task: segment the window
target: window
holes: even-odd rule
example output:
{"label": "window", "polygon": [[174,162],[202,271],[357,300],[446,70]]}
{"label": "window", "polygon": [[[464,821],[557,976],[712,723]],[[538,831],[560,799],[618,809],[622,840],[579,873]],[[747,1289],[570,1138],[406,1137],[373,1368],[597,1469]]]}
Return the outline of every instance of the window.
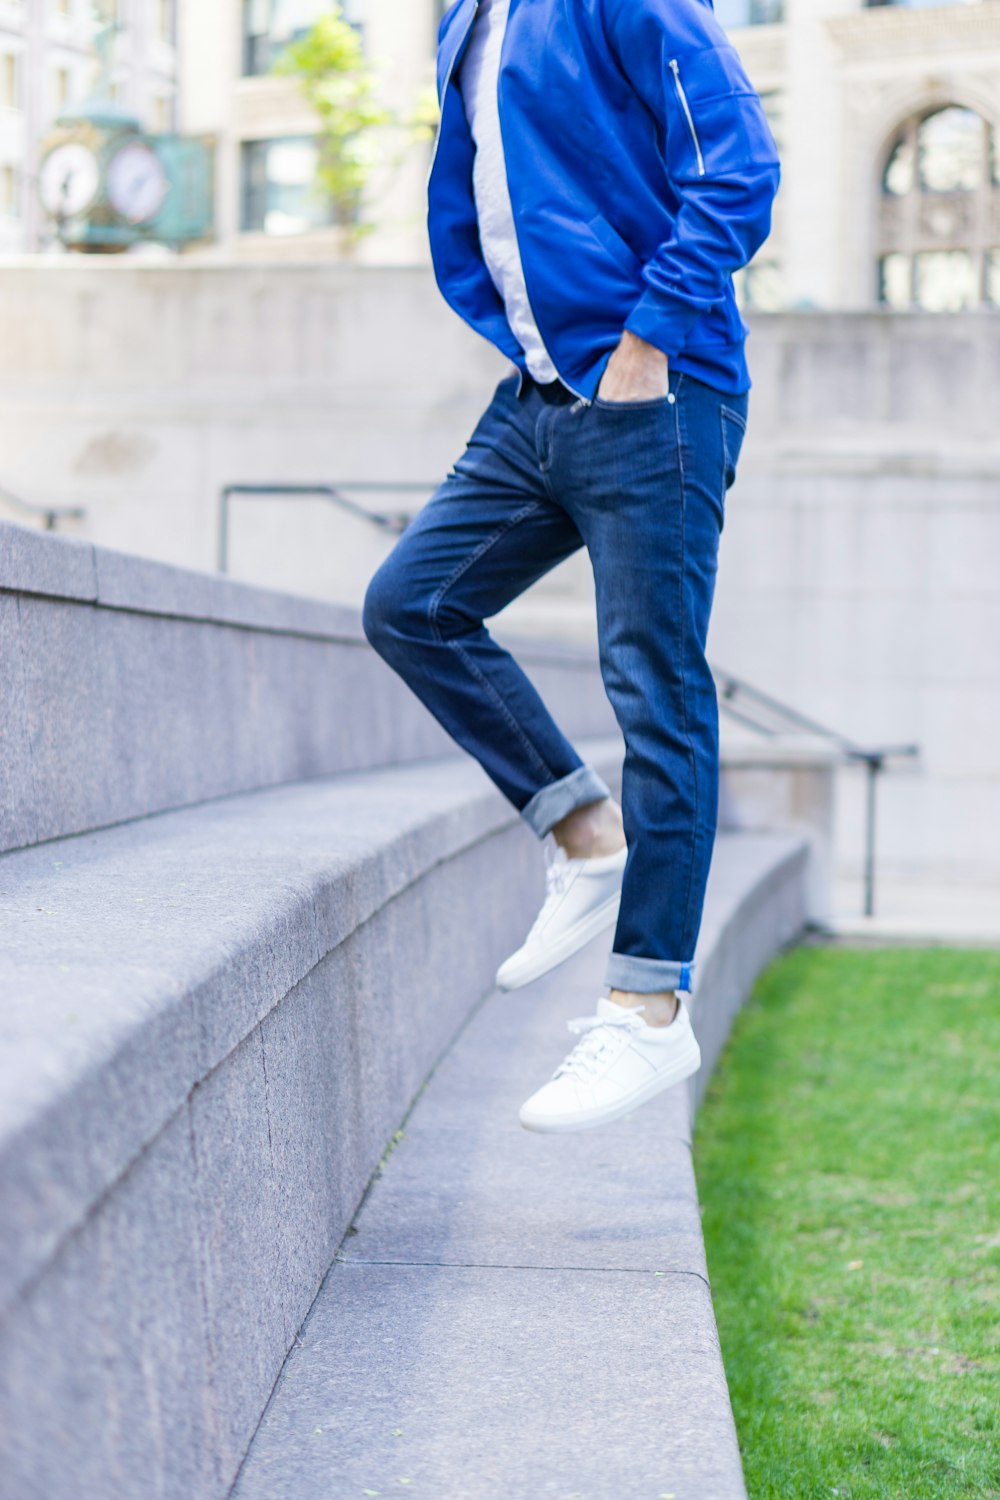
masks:
{"label": "window", "polygon": [[317,185],[318,148],[311,137],[286,137],[271,140],[245,143],[243,149],[243,186],[242,229],[280,236],[297,234],[334,223],[333,206]]}
{"label": "window", "polygon": [[781,311],[786,305],[782,268],[779,262],[758,256],[754,261],[733,276],[738,302],[742,309],[763,312]]}
{"label": "window", "polygon": [[175,39],[175,30],[174,26],[175,14],[174,0],[154,0],[155,12],[155,29],[158,40],[168,44],[173,44]]}
{"label": "window", "polygon": [[976,306],[981,299],[979,280],[979,268],[970,252],[962,250],[922,252],[914,257],[914,300],[921,309],[938,312],[955,312]]}
{"label": "window", "polygon": [[991,306],[1000,307],[1000,247],[989,251],[987,262],[987,277],[986,300]]}
{"label": "window", "polygon": [[17,192],[18,184],[18,175],[13,165],[4,163],[0,168],[0,218],[16,218],[18,214]]}
{"label": "window", "polygon": [[909,257],[899,253],[891,253],[882,257],[880,264],[879,300],[887,306],[897,310],[906,310],[912,305],[912,265]]}
{"label": "window", "polygon": [[976,111],[959,105],[950,105],[912,118],[901,127],[889,151],[883,176],[879,223],[878,294],[881,303],[891,308],[949,312],[978,306],[993,300],[995,239],[988,226],[1000,216],[1000,187],[997,168],[997,130]]}
{"label": "window", "polygon": [[16,53],[2,53],[0,57],[0,108],[15,110],[20,109],[20,59]]}
{"label": "window", "polygon": [[920,189],[925,192],[965,192],[977,189],[983,179],[985,164],[985,138],[984,121],[972,110],[952,107],[940,111],[924,120],[917,129],[917,178]]}
{"label": "window", "polygon": [[157,133],[165,133],[173,129],[173,97],[168,94],[157,94],[152,100],[150,116],[153,131]]}
{"label": "window", "polygon": [[52,90],[53,112],[58,115],[70,103],[72,91],[72,84],[70,70],[66,67],[56,67],[52,74]]}
{"label": "window", "polygon": [[778,90],[762,91],[759,96],[763,110],[780,156],[784,145],[784,115],[785,97],[782,91]]}
{"label": "window", "polygon": [[784,19],[784,0],[716,0],[715,9],[717,19],[725,28],[736,28],[749,25],[781,23]]}
{"label": "window", "polygon": [[[308,32],[317,21],[330,10],[329,0],[243,0],[243,72],[247,77],[266,74],[279,54],[290,44]],[[341,9],[345,20],[359,28],[364,24],[366,0],[341,0]]]}

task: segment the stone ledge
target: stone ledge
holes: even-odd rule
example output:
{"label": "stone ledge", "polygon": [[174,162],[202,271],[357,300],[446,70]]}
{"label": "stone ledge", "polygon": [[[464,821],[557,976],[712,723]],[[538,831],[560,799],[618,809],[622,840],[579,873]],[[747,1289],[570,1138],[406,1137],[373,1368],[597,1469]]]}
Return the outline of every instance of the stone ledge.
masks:
{"label": "stone ledge", "polygon": [[[319,601],[289,596],[0,523],[0,680],[6,684],[6,713],[0,717],[0,849],[15,849],[219,797],[310,778],[450,753],[454,747],[420,703],[366,645],[357,612]],[[516,650],[566,733],[578,738],[616,732],[602,685],[595,650],[519,641]]]}
{"label": "stone ledge", "polygon": [[[108,609],[306,637],[343,644],[366,645],[358,610],[322,599],[290,594],[247,583],[216,573],[177,566],[8,521],[0,521],[0,591],[89,604]],[[596,655],[587,647],[507,632],[519,653],[529,662],[548,662],[593,673]]]}
{"label": "stone ledge", "polygon": [[[0,1193],[6,1206],[0,1236],[0,1310],[46,1266],[65,1238],[183,1104],[188,1095],[326,955],[433,867],[518,821],[474,763],[450,759],[388,772],[363,773],[235,798],[0,857],[0,988],[14,999],[0,1019]],[[611,776],[620,760],[615,742],[597,742],[592,757]]]}

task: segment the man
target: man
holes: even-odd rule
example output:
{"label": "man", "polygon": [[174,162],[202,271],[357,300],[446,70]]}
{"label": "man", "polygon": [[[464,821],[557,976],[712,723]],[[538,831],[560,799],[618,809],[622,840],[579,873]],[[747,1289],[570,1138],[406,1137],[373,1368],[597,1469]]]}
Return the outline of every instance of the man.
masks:
{"label": "man", "polygon": [[[748,375],[731,278],[767,237],[780,168],[759,100],[705,0],[459,0],[440,24],[438,66],[442,120],[428,187],[430,240],[437,281],[450,306],[511,359],[517,371],[503,380],[452,473],[400,541],[369,587],[364,614],[367,637],[460,744],[473,754],[539,837],[554,836],[545,903],[522,948],[501,966],[497,983],[508,989],[530,982],[617,921],[597,1014],[570,1027],[584,1035],[563,1065],[521,1108],[521,1122],[535,1130],[573,1131],[616,1118],[696,1071],[701,1059],[685,1005],[716,826],[718,785],[717,702],[705,651],[725,493],[731,484],[746,424]],[[494,642],[482,623],[583,544],[595,570],[601,673],[626,743],[621,810],[596,772],[582,763],[513,659]]]}

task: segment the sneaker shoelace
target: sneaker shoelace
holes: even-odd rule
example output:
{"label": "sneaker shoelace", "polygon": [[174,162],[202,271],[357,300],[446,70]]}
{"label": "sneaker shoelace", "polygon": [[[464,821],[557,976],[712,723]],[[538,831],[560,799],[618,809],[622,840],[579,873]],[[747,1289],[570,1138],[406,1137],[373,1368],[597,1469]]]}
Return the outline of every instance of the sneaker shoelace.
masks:
{"label": "sneaker shoelace", "polygon": [[621,1017],[588,1016],[568,1021],[567,1026],[571,1033],[580,1035],[581,1039],[553,1075],[554,1080],[568,1075],[585,1082],[593,1078],[599,1070],[614,1040],[623,1040],[621,1033],[629,1034],[646,1026],[641,1017],[643,1006],[628,1010],[622,1008]]}
{"label": "sneaker shoelace", "polygon": [[574,873],[564,849],[554,842],[544,844],[546,894],[543,904],[525,941],[530,942],[541,932],[556,908],[560,904]]}

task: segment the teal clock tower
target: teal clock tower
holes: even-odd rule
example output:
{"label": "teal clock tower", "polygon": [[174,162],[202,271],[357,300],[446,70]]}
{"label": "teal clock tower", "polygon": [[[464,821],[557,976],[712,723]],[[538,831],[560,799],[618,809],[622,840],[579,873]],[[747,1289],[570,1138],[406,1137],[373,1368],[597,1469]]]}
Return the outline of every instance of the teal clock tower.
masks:
{"label": "teal clock tower", "polygon": [[95,94],[77,110],[62,114],[42,147],[38,181],[42,206],[54,223],[58,237],[68,248],[91,253],[119,253],[144,240],[178,247],[211,237],[214,221],[214,151],[211,141],[172,134],[151,135],[143,131],[140,121],[116,105],[110,98],[111,50],[117,27],[113,22],[103,27],[96,42],[101,65]]}

